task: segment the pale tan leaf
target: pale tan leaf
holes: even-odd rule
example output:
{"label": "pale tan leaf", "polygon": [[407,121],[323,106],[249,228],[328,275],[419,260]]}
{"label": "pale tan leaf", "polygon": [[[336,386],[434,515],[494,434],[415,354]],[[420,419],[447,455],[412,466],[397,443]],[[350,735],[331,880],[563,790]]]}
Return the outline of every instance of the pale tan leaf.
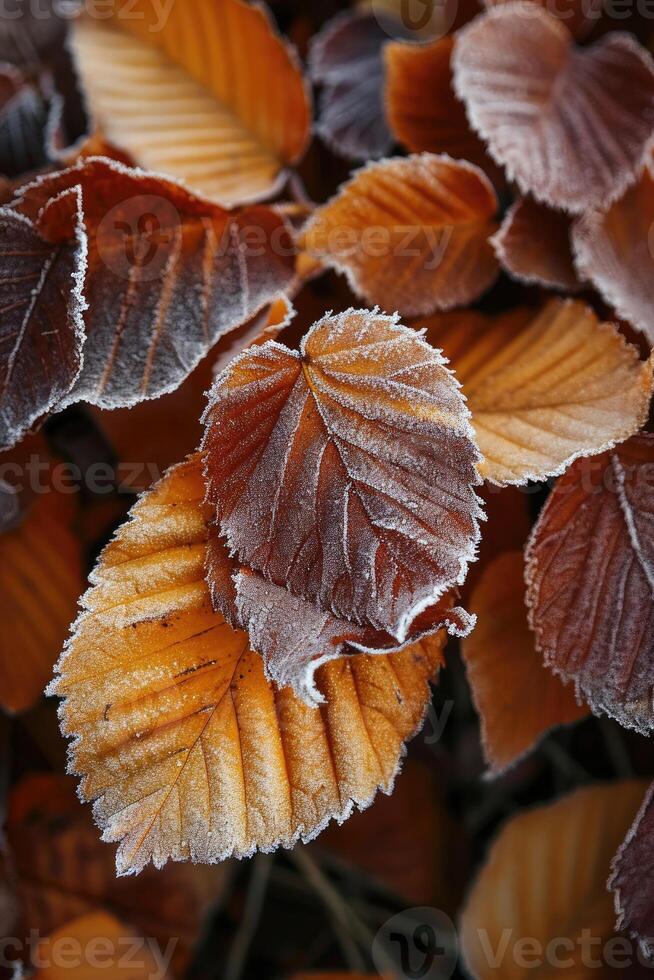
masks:
{"label": "pale tan leaf", "polygon": [[233,630],[212,607],[204,576],[207,524],[211,510],[203,504],[204,483],[200,458],[196,456],[175,468],[135,506],[130,520],[103,553],[51,690],[66,697],[61,709],[62,729],[74,736],[70,767],[82,775],[81,798],[96,801],[93,809],[106,841],[121,841],[116,861],[120,873],[140,871],[149,861],[160,867],[167,859],[213,861],[314,837],[332,817],[343,821],[355,806],[367,807],[379,787],[390,792],[406,740],[419,726],[428,702],[430,681],[441,661],[440,637],[395,654],[336,661],[320,669],[317,684],[327,703],[319,709],[308,708],[287,689],[281,690],[266,681],[260,656],[249,649],[247,635]]}

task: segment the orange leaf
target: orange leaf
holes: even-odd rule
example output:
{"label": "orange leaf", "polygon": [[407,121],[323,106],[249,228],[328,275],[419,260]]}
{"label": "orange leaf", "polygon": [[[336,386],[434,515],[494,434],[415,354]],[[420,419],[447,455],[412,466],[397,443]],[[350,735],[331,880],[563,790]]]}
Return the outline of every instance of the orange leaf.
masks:
{"label": "orange leaf", "polygon": [[499,230],[491,240],[500,264],[511,275],[522,282],[533,283],[564,291],[573,291],[581,287],[573,263],[570,239],[570,220],[564,213],[553,210],[531,198],[520,198],[506,214]]}
{"label": "orange leaf", "polygon": [[497,167],[487,154],[483,143],[471,129],[467,119],[464,105],[453,92],[450,62],[455,39],[448,35],[427,44],[389,43],[384,52],[387,73],[386,90],[386,106],[391,131],[410,152],[430,151],[473,162],[495,180],[500,178]]}
{"label": "orange leaf", "polygon": [[593,460],[578,460],[558,481],[539,518],[526,552],[527,604],[536,642],[548,665],[565,679],[573,679],[594,711],[609,714],[623,724],[647,733],[654,724],[652,709],[654,642],[654,536],[652,532],[654,435],[643,433]]}
{"label": "orange leaf", "polygon": [[458,33],[453,60],[455,91],[465,103],[472,126],[486,140],[491,154],[523,191],[552,206],[578,212],[617,198],[635,178],[649,145],[654,119],[654,64],[649,53],[627,34],[611,33],[588,48],[577,49],[566,26],[536,4],[505,3],[492,9]]}
{"label": "orange leaf", "polygon": [[535,650],[533,636],[528,628],[524,597],[523,558],[521,552],[510,552],[497,557],[485,570],[470,598],[470,605],[477,618],[477,628],[461,645],[475,702],[480,716],[485,753],[492,770],[498,772],[513,764],[553,727],[574,722],[588,714],[588,708],[578,705],[572,688],[564,686],[561,680],[544,667],[541,656]]}
{"label": "orange leaf", "polygon": [[131,519],[104,551],[69,644],[61,660],[51,690],[66,697],[61,709],[62,730],[77,737],[71,748],[71,768],[83,775],[80,796],[95,800],[94,814],[107,841],[121,841],[117,857],[118,873],[140,871],[150,860],[159,868],[168,858],[213,861],[314,837],[331,818],[345,819],[355,806],[367,807],[379,787],[390,793],[406,739],[416,732],[429,702],[429,682],[441,661],[439,637],[390,656],[359,657],[334,662],[320,669],[317,684],[327,703],[320,709],[310,709],[290,693],[266,682],[261,658],[249,649],[247,634],[232,630],[212,607],[203,572],[209,509],[203,502],[205,487],[198,456],[175,468],[134,506]]}
{"label": "orange leaf", "polygon": [[352,288],[368,302],[379,305],[388,312],[398,310],[409,317],[472,302],[494,283],[499,268],[488,238],[495,230],[496,196],[486,176],[473,164],[427,153],[372,164],[357,172],[332,200],[316,210],[304,229],[303,247],[347,276]]}
{"label": "orange leaf", "polygon": [[[85,287],[87,340],[82,373],[62,404],[84,400],[105,408],[128,406],[175,389],[221,336],[242,324],[276,296],[291,280],[294,273],[293,248],[288,230],[278,214],[266,206],[254,206],[231,212],[194,196],[177,183],[130,169],[104,158],[85,158],[66,171],[46,175],[23,188],[16,207],[31,215],[67,188],[81,186],[83,215],[89,240],[88,268]],[[66,230],[56,221],[56,199],[50,207],[50,233],[66,240]]]}
{"label": "orange leaf", "polygon": [[48,233],[47,216],[41,219],[35,214],[33,222],[8,208],[0,208],[0,305],[2,312],[0,331],[0,448],[8,448],[20,439],[32,425],[66,395],[81,371],[84,337],[82,284],[86,251],[86,243],[80,215],[78,194],[71,190],[60,204],[66,240],[63,244],[53,241]]}
{"label": "orange leaf", "polygon": [[638,350],[627,342],[612,324],[599,322],[592,310],[581,302],[551,300],[535,315],[523,309],[491,318],[468,312],[427,320],[427,340],[450,358],[467,398],[478,443],[484,458],[479,471],[493,483],[519,485],[560,473],[577,457],[599,453],[636,432],[647,418],[652,390],[652,362],[640,362]]}
{"label": "orange leaf", "polygon": [[608,952],[603,944],[613,936],[614,915],[612,899],[605,886],[610,860],[634,816],[645,792],[646,782],[635,780],[584,788],[549,805],[521,813],[504,825],[469,895],[460,923],[461,952],[470,976],[478,980],[500,977],[504,980],[521,980],[535,972],[544,980],[566,975],[584,980],[596,976],[615,976],[624,971],[610,969],[603,956]]}
{"label": "orange leaf", "polygon": [[573,243],[578,271],[589,278],[606,299],[615,307],[617,313],[645,333],[650,343],[654,345],[654,318],[652,312],[654,264],[654,179],[651,160],[644,169],[641,179],[606,211],[591,212],[580,218],[573,228]]}
{"label": "orange leaf", "polygon": [[285,167],[300,160],[309,138],[310,103],[295,52],[279,37],[263,5],[234,0],[174,0],[165,14],[147,0],[120,0],[109,20],[101,0],[99,12],[77,21],[73,34],[73,49],[91,112],[106,138],[129,152],[142,167],[186,180],[192,188],[223,203],[246,203],[273,194],[283,181]]}
{"label": "orange leaf", "polygon": [[401,644],[412,635],[413,621],[465,576],[468,563],[474,556],[481,513],[475,493],[477,451],[470,437],[468,413],[455,381],[438,354],[394,317],[353,310],[318,321],[303,338],[300,354],[273,342],[239,356],[215,382],[207,412],[205,441],[208,494],[230,549],[243,563],[277,584],[348,621],[386,631]]}
{"label": "orange leaf", "polygon": [[35,495],[24,516],[15,528],[0,535],[0,591],[3,597],[3,624],[0,654],[2,681],[0,688],[0,704],[8,710],[18,712],[30,707],[41,695],[52,671],[53,664],[64,640],[83,585],[81,546],[71,528],[75,499],[66,493],[55,492],[49,485],[43,492]]}

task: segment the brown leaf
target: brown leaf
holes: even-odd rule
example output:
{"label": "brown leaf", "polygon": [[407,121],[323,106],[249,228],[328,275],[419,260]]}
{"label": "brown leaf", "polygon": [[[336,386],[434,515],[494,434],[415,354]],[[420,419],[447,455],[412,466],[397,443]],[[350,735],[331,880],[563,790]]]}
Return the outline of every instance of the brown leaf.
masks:
{"label": "brown leaf", "polygon": [[73,533],[74,499],[70,494],[58,492],[44,483],[42,492],[35,495],[14,527],[0,535],[0,591],[3,597],[3,622],[0,656],[2,683],[0,690],[0,703],[7,711],[18,712],[27,709],[40,697],[50,676],[57,653],[66,637],[69,624],[74,614],[78,597],[83,587],[81,544]]}
{"label": "brown leaf", "polygon": [[174,864],[159,872],[150,867],[137,879],[116,879],[112,853],[100,840],[89,811],[77,798],[73,780],[63,775],[32,774],[21,781],[10,793],[7,820],[7,834],[12,872],[11,879],[20,907],[20,927],[26,937],[33,928],[44,936],[62,928],[72,919],[92,913],[105,912],[131,924],[143,935],[155,938],[165,947],[171,935],[176,938],[174,965],[179,972],[187,965],[207,912],[218,900],[226,880],[227,868],[205,868]]}
{"label": "brown leaf", "polygon": [[128,406],[175,389],[220,337],[249,319],[291,281],[294,271],[294,250],[284,220],[268,206],[254,206],[230,212],[192,195],[175,182],[127,168],[104,158],[86,158],[68,170],[45,176],[22,189],[16,207],[31,216],[66,187],[81,186],[84,218],[89,240],[88,268],[85,287],[88,308],[86,319],[88,337],[82,374],[62,404],[83,400],[107,409]]}
{"label": "brown leaf", "polygon": [[481,513],[475,493],[477,451],[470,437],[468,414],[455,381],[438,354],[394,317],[351,310],[318,321],[303,338],[300,354],[270,342],[237,358],[215,382],[206,416],[205,448],[208,495],[232,554],[272,582],[346,620],[389,632],[400,644],[411,636],[413,621],[466,575],[467,564],[474,556]]}
{"label": "brown leaf", "polygon": [[633,823],[612,862],[612,873],[607,884],[614,894],[617,917],[617,927],[637,939],[646,956],[650,961],[653,953],[654,907],[652,900],[651,883],[654,866],[652,846],[654,839],[654,784],[652,784]]}
{"label": "brown leaf", "polygon": [[313,40],[310,48],[309,69],[312,80],[322,85],[319,118],[315,129],[326,144],[336,152],[350,159],[363,161],[384,156],[391,151],[394,141],[386,120],[383,98],[384,86],[384,71],[383,48],[390,38],[375,13],[358,12],[343,12],[327,24]]}
{"label": "brown leaf", "polygon": [[411,317],[472,302],[493,284],[499,269],[488,238],[495,230],[496,196],[486,176],[474,165],[446,157],[424,153],[403,159],[399,158],[372,164],[358,171],[331,201],[316,210],[304,229],[303,246],[312,254],[346,275],[352,288],[368,302],[379,305],[388,312],[398,311]]}
{"label": "brown leaf", "polygon": [[71,768],[82,775],[81,798],[95,801],[94,814],[106,841],[121,841],[116,861],[120,873],[140,871],[150,860],[159,868],[168,858],[213,861],[314,837],[332,817],[343,821],[355,806],[367,807],[379,787],[390,793],[406,740],[419,726],[429,700],[429,683],[440,663],[441,640],[418,644],[401,653],[333,662],[320,669],[317,684],[327,703],[319,709],[310,709],[290,693],[266,682],[261,658],[249,649],[247,635],[233,631],[213,609],[204,577],[205,545],[210,509],[202,503],[205,490],[199,456],[175,468],[135,506],[131,518],[104,552],[51,690],[66,697],[60,711],[64,733],[77,736],[71,750]]}
{"label": "brown leaf", "polygon": [[453,60],[455,91],[465,103],[472,126],[486,141],[491,154],[523,191],[552,206],[578,213],[616,198],[634,180],[646,154],[654,123],[654,64],[649,53],[627,34],[611,33],[588,48],[576,48],[566,26],[536,4],[505,3],[490,10],[458,33]]}
{"label": "brown leaf", "polygon": [[573,291],[580,288],[573,261],[570,238],[571,226],[569,217],[542,204],[529,197],[518,200],[507,212],[500,228],[491,240],[500,264],[512,276],[522,282],[536,284],[563,291]]}
{"label": "brown leaf", "polygon": [[[583,788],[548,805],[522,812],[507,822],[493,844],[487,860],[471,890],[460,921],[461,952],[469,975],[477,980],[523,980],[534,971],[543,980],[553,980],[563,974],[578,980],[613,977],[627,971],[610,967],[608,942],[613,936],[614,913],[611,896],[605,888],[609,862],[642,800],[646,785],[642,780],[628,780]],[[627,974],[634,975],[638,965],[634,957]],[[624,965],[622,951],[613,959]]]}
{"label": "brown leaf", "polygon": [[456,159],[463,159],[475,163],[497,183],[500,175],[496,166],[487,154],[483,143],[470,127],[463,102],[458,99],[452,87],[451,58],[455,38],[447,36],[426,44],[389,43],[384,50],[387,77],[385,98],[390,128],[395,137],[411,152],[426,151],[447,154]]}
{"label": "brown leaf", "polygon": [[285,167],[298,161],[306,148],[310,127],[310,103],[295,52],[277,33],[264,6],[236,0],[200,0],[190,6],[186,0],[174,0],[165,16],[146,0],[121,0],[114,5],[113,16],[107,19],[106,4],[99,0],[99,12],[77,21],[73,34],[73,50],[92,114],[107,139],[131,154],[140,166],[187,181],[193,189],[223,203],[246,203],[273,194],[283,182]]}
{"label": "brown leaf", "polygon": [[513,764],[553,727],[574,722],[588,714],[588,708],[577,703],[573,688],[565,687],[559,678],[544,667],[541,656],[535,650],[533,636],[528,628],[524,597],[523,557],[521,552],[508,552],[496,558],[485,570],[470,598],[470,606],[477,618],[476,630],[462,642],[462,652],[477,709],[480,716],[485,754],[492,771],[499,772]]}
{"label": "brown leaf", "polygon": [[654,435],[643,433],[595,459],[577,461],[556,484],[535,527],[526,551],[527,604],[537,646],[548,665],[566,680],[573,679],[595,713],[607,713],[623,724],[646,733],[654,726],[652,706],[654,646],[654,539],[652,517],[654,510]]}
{"label": "brown leaf", "polygon": [[618,313],[646,335],[650,344],[654,344],[654,318],[652,314],[654,267],[654,181],[651,160],[644,169],[639,181],[606,211],[592,211],[581,217],[573,227],[573,244],[578,271],[591,281]]}
{"label": "brown leaf", "polygon": [[468,400],[477,441],[484,458],[479,472],[493,483],[519,485],[560,473],[577,457],[599,453],[636,432],[647,418],[652,389],[652,363],[639,361],[639,351],[627,342],[612,324],[599,322],[592,310],[581,302],[552,299],[537,313],[519,309],[493,318],[470,312],[432,318],[426,322],[426,339],[449,357]]}
{"label": "brown leaf", "polygon": [[48,212],[32,221],[8,208],[0,208],[0,307],[2,314],[0,325],[0,448],[10,447],[22,437],[28,429],[63,398],[74,383],[81,370],[84,335],[82,286],[86,251],[86,241],[79,212],[79,196],[74,190],[63,195],[57,206],[65,236],[63,243],[53,239],[48,228]]}

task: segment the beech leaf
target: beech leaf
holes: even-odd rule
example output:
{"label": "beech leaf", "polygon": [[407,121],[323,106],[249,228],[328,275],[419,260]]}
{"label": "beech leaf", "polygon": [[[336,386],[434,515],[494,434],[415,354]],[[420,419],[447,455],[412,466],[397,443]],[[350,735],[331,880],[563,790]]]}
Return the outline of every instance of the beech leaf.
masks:
{"label": "beech leaf", "polygon": [[633,824],[619,848],[612,863],[612,872],[607,885],[614,893],[617,916],[617,927],[637,939],[649,962],[654,952],[653,942],[654,926],[653,910],[650,885],[654,868],[652,856],[652,843],[654,832],[654,783],[648,790]]}
{"label": "beech leaf", "polygon": [[150,860],[159,868],[169,859],[211,862],[312,838],[333,818],[343,821],[355,808],[369,806],[378,788],[390,793],[403,751],[403,744],[419,727],[429,700],[429,683],[441,662],[442,638],[434,637],[397,654],[338,660],[321,668],[316,682],[327,703],[320,710],[308,708],[287,689],[280,690],[265,679],[262,659],[250,649],[246,633],[234,631],[212,607],[204,575],[207,526],[212,510],[203,503],[205,488],[199,455],[174,468],[134,506],[131,517],[103,553],[50,691],[64,696],[60,711],[63,732],[74,737],[69,768],[83,776],[79,792],[83,800],[95,800],[94,814],[106,841],[120,841],[116,863],[120,874],[140,871]]}
{"label": "beech leaf", "polygon": [[538,202],[527,196],[518,200],[507,212],[500,228],[491,240],[500,264],[512,276],[522,282],[536,284],[563,291],[576,291],[580,286],[573,261],[570,237],[571,225],[569,217]]}
{"label": "beech leaf", "polygon": [[536,524],[526,551],[527,602],[530,622],[545,663],[566,680],[573,680],[595,713],[607,713],[622,724],[646,733],[654,727],[653,701],[654,679],[654,434],[642,433],[595,459],[577,461],[556,484]]}
{"label": "beech leaf", "polygon": [[492,185],[480,169],[465,161],[456,161],[447,156],[425,153],[373,163],[359,170],[331,201],[316,210],[305,227],[302,242],[307,251],[346,275],[353,290],[371,304],[378,304],[389,313],[398,310],[404,315],[415,316],[472,302],[490,287],[498,274],[498,265],[488,238],[497,228],[493,220],[498,204]]}
{"label": "beech leaf", "polygon": [[[44,176],[23,188],[14,207],[31,216],[37,215],[45,203],[72,185],[81,187],[83,215],[89,241],[88,269],[85,282],[87,339],[81,375],[61,405],[83,400],[104,408],[124,407],[174,390],[221,336],[245,322],[274,298],[292,279],[294,272],[294,249],[283,219],[268,206],[251,206],[231,212],[193,195],[178,184],[103,158],[85,158],[69,169]],[[53,232],[65,239],[67,229],[55,226]]]}
{"label": "beech leaf", "polygon": [[386,631],[401,644],[412,635],[413,621],[465,576],[468,563],[474,558],[482,513],[475,493],[477,452],[460,388],[437,352],[395,318],[368,311],[351,310],[319,320],[304,337],[299,354],[272,341],[243,353],[216,379],[206,414],[205,450],[208,496],[231,552],[247,567],[343,619]]}
{"label": "beech leaf", "polygon": [[310,104],[296,55],[277,33],[264,6],[242,0],[174,0],[160,21],[156,6],[144,0],[119,0],[108,20],[103,0],[99,0],[103,12],[80,19],[73,30],[73,50],[92,114],[107,140],[128,151],[140,166],[185,180],[197,191],[226,204],[251,202],[273,194],[284,180],[284,169],[301,158],[309,138]]}
{"label": "beech leaf", "polygon": [[613,31],[587,48],[576,48],[567,26],[536,4],[505,3],[490,10],[458,33],[453,58],[455,91],[465,103],[472,126],[484,138],[493,157],[506,168],[508,178],[517,182],[521,190],[552,206],[578,213],[616,198],[634,181],[645,156],[654,124],[654,63],[650,54],[629,35]]}

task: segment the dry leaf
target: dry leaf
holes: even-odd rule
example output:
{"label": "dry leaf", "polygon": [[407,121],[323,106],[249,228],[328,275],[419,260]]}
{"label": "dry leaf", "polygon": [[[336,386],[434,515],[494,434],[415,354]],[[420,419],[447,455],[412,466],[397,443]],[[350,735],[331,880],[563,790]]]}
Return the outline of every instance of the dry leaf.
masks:
{"label": "dry leaf", "polygon": [[650,343],[654,345],[654,317],[652,313],[654,268],[654,178],[648,163],[639,181],[606,211],[593,211],[583,216],[573,227],[573,243],[578,271],[591,281],[619,314],[645,333]]}
{"label": "dry leaf", "polygon": [[612,32],[588,48],[576,48],[566,25],[535,4],[505,3],[490,10],[458,33],[453,60],[455,91],[465,103],[472,126],[486,141],[491,154],[523,191],[556,208],[579,212],[617,198],[634,179],[644,159],[654,123],[654,64],[649,53],[627,34]]}
{"label": "dry leaf", "polygon": [[0,663],[2,678],[0,689],[0,703],[6,710],[17,712],[25,710],[39,699],[50,676],[57,653],[65,639],[83,584],[81,544],[72,532],[75,499],[70,494],[56,492],[49,486],[34,497],[15,527],[0,535],[0,592],[3,598],[3,624],[0,645]]}
{"label": "dry leaf", "polygon": [[643,433],[595,459],[577,461],[557,482],[534,529],[526,554],[527,600],[531,626],[546,664],[567,680],[573,679],[595,713],[607,713],[623,724],[646,733],[653,727],[654,581],[654,435]]}
{"label": "dry leaf", "polygon": [[0,448],[9,448],[69,391],[81,369],[84,335],[82,286],[85,266],[86,242],[79,212],[79,196],[74,190],[64,195],[58,205],[66,241],[58,243],[49,233],[47,217],[32,221],[8,208],[0,208],[0,307],[2,311],[0,330]]}
{"label": "dry leaf", "polygon": [[[89,240],[88,266],[85,285],[87,339],[82,373],[62,405],[82,399],[104,408],[124,407],[174,390],[221,336],[242,324],[273,299],[293,279],[294,251],[288,230],[281,216],[267,206],[254,206],[231,212],[195,197],[175,183],[102,158],[85,158],[70,169],[43,177],[22,189],[16,207],[31,216],[65,188],[81,186],[84,219]],[[53,218],[51,234],[66,235]]]}
{"label": "dry leaf", "polygon": [[617,928],[626,931],[637,940],[650,961],[653,953],[654,913],[651,890],[651,884],[654,865],[652,854],[652,843],[654,832],[653,784],[649,788],[638,814],[625,839],[620,846],[612,864],[612,872],[608,885],[614,894],[617,917]]}
{"label": "dry leaf", "polygon": [[107,139],[129,152],[142,167],[181,178],[197,191],[223,203],[245,203],[273,194],[284,179],[284,168],[300,160],[309,138],[310,103],[295,53],[277,33],[263,5],[234,0],[174,0],[167,15],[160,20],[156,7],[147,0],[119,0],[112,18],[107,19],[105,5],[101,17],[89,15],[74,26],[73,50],[92,114]]}
{"label": "dry leaf", "polygon": [[70,767],[84,776],[79,790],[83,799],[95,799],[94,814],[107,841],[121,841],[117,857],[118,873],[137,872],[151,860],[159,868],[168,858],[213,861],[312,838],[333,818],[344,820],[355,806],[367,807],[379,787],[390,793],[406,739],[418,728],[429,699],[429,682],[441,662],[440,639],[388,656],[362,657],[331,663],[319,671],[318,685],[327,702],[321,709],[310,709],[289,692],[266,682],[261,658],[249,649],[246,634],[233,631],[213,609],[204,577],[205,543],[210,509],[202,504],[205,488],[198,456],[175,468],[135,506],[130,520],[104,551],[67,650],[62,657],[52,691],[66,697],[61,709],[63,731],[75,736]]}
{"label": "dry leaf", "polygon": [[384,52],[387,74],[385,97],[389,125],[394,136],[411,152],[425,151],[448,154],[455,159],[464,159],[476,164],[496,181],[499,176],[497,167],[488,156],[481,140],[471,129],[467,119],[464,105],[457,97],[452,87],[451,58],[455,38],[447,36],[426,44],[388,43]]}
{"label": "dry leaf", "polygon": [[411,636],[413,621],[465,576],[468,562],[474,558],[481,513],[475,493],[477,450],[470,438],[469,416],[456,382],[439,355],[394,317],[351,310],[319,320],[303,338],[300,354],[273,342],[239,356],[215,382],[207,412],[205,440],[208,494],[231,552],[243,563],[294,594],[315,602],[338,617],[386,631],[401,643]]}
{"label": "dry leaf", "polygon": [[6,827],[11,867],[11,880],[20,908],[19,929],[25,937],[34,928],[43,936],[65,927],[70,920],[102,910],[130,923],[143,935],[154,938],[165,948],[171,935],[176,937],[173,965],[179,973],[187,966],[207,913],[218,902],[227,880],[228,866],[209,868],[172,864],[162,871],[148,867],[137,880],[116,879],[112,852],[100,840],[89,810],[77,799],[73,779],[62,774],[30,774],[10,792]]}
{"label": "dry leaf", "polygon": [[641,780],[626,781],[584,788],[548,805],[518,814],[503,827],[469,895],[460,923],[461,951],[468,971],[475,980],[500,977],[504,980],[522,980],[536,971],[541,980],[554,980],[564,974],[579,980],[617,975],[599,960],[606,951],[602,944],[613,936],[614,916],[612,900],[605,886],[610,860],[640,805],[647,784]]}
{"label": "dry leaf", "polygon": [[528,197],[519,199],[507,212],[500,228],[491,240],[500,264],[512,276],[522,282],[536,284],[563,291],[574,291],[580,288],[573,261],[570,238],[571,225],[569,217]]}
{"label": "dry leaf", "polygon": [[166,970],[162,973],[162,950],[157,950],[156,954],[145,937],[139,937],[130,926],[103,912],[97,912],[75,919],[39,942],[34,952],[35,962],[42,964],[34,976],[34,980],[100,980],[123,973],[126,967],[129,971],[129,980],[152,980],[155,976],[161,980],[173,980],[172,975]]}
{"label": "dry leaf", "polygon": [[572,687],[565,687],[561,680],[544,667],[541,656],[535,650],[533,636],[528,628],[524,597],[523,557],[521,552],[508,552],[496,558],[485,570],[470,597],[470,606],[477,618],[477,628],[462,642],[462,653],[481,723],[485,754],[492,771],[499,772],[514,763],[553,727],[574,722],[588,714],[588,709],[578,704]]}
{"label": "dry leaf", "polygon": [[525,310],[491,318],[471,313],[427,320],[427,340],[449,357],[468,400],[478,444],[484,459],[479,470],[491,483],[519,485],[560,473],[577,457],[599,453],[635,433],[647,417],[652,390],[652,363],[639,361],[638,350],[626,342],[613,325],[599,322],[593,311],[582,302],[551,300],[533,317]]}
{"label": "dry leaf", "polygon": [[399,158],[372,164],[358,171],[331,201],[316,210],[304,229],[303,246],[312,254],[346,275],[353,290],[367,301],[391,312],[398,310],[409,317],[472,302],[494,283],[499,268],[487,238],[495,231],[496,196],[486,176],[474,165],[446,157],[424,153],[403,159]]}
{"label": "dry leaf", "polygon": [[315,129],[327,145],[337,153],[354,160],[366,160],[385,156],[393,148],[393,137],[389,131],[383,102],[384,74],[383,48],[390,37],[375,14],[358,11],[342,13],[328,23],[312,41],[309,60],[311,80],[322,85],[319,118]]}

